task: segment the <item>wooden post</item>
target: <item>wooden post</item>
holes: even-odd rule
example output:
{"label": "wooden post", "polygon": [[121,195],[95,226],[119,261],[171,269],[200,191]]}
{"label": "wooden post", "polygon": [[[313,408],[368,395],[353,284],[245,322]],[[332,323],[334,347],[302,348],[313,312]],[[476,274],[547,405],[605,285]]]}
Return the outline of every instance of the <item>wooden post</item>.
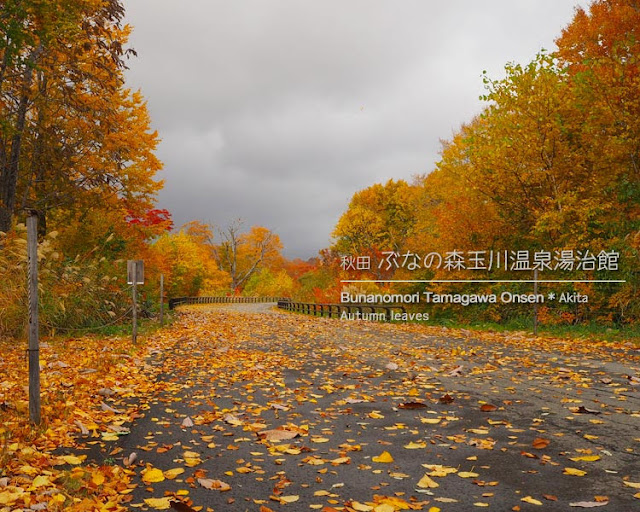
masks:
{"label": "wooden post", "polygon": [[534,305],[533,332],[534,336],[537,336],[538,326],[538,308],[537,304],[538,284],[538,268],[534,268],[534,295],[537,299],[534,301]]}
{"label": "wooden post", "polygon": [[37,251],[38,247],[37,238],[37,213],[33,210],[27,218],[28,278],[29,313],[29,336],[28,347],[29,379],[29,412],[31,423],[40,424],[41,420],[40,385],[39,337],[38,302],[38,256]]}
{"label": "wooden post", "polygon": [[134,276],[132,288],[132,341],[134,345],[137,341],[137,285],[136,272],[137,262],[134,262]]}
{"label": "wooden post", "polygon": [[161,328],[164,324],[163,318],[164,310],[164,278],[163,274],[161,274],[160,279],[160,322]]}

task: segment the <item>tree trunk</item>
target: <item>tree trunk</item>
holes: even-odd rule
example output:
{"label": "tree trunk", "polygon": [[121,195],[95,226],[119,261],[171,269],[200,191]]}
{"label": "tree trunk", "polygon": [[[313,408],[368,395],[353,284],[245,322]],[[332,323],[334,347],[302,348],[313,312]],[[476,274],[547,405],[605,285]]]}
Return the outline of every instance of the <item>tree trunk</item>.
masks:
{"label": "tree trunk", "polygon": [[16,116],[15,132],[12,138],[8,159],[0,170],[0,231],[6,232],[10,229],[15,211],[16,195],[19,172],[22,141],[26,122],[26,117],[29,105],[29,92],[33,79],[33,71],[38,54],[42,51],[42,47],[38,47],[31,55],[26,65],[23,75],[21,94]]}

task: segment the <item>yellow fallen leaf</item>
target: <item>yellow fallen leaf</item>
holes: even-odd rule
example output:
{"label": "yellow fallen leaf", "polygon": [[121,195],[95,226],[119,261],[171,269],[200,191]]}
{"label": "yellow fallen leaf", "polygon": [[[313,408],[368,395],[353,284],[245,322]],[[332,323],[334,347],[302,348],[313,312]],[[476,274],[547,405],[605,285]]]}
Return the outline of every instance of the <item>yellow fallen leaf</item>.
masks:
{"label": "yellow fallen leaf", "polygon": [[425,424],[437,424],[441,422],[441,418],[421,418],[421,422]]}
{"label": "yellow fallen leaf", "polygon": [[33,481],[32,482],[32,487],[35,488],[41,487],[46,485],[50,485],[51,483],[48,477],[44,475],[40,475],[36,477],[35,477]]}
{"label": "yellow fallen leaf", "polygon": [[423,464],[421,465],[431,471],[427,474],[432,477],[444,477],[452,473],[457,473],[457,468],[447,466],[432,464]]}
{"label": "yellow fallen leaf", "polygon": [[390,453],[386,451],[384,451],[378,456],[371,457],[373,462],[382,463],[390,463],[394,461],[394,460]]}
{"label": "yellow fallen leaf", "polygon": [[68,455],[60,457],[68,464],[75,465],[81,464],[84,459],[87,456],[80,457],[72,455]]}
{"label": "yellow fallen leaf", "polygon": [[376,506],[373,510],[373,512],[394,512],[397,510],[391,505],[383,503]]}
{"label": "yellow fallen leaf", "polygon": [[472,504],[477,507],[489,507],[489,504],[484,502],[476,502]]}
{"label": "yellow fallen leaf", "polygon": [[423,488],[435,488],[439,487],[439,484],[433,480],[427,475],[424,475],[417,484],[418,487]]}
{"label": "yellow fallen leaf", "polygon": [[576,476],[584,476],[586,473],[586,471],[580,470],[575,468],[565,467],[563,473],[564,474],[566,474]]}
{"label": "yellow fallen leaf", "polygon": [[427,444],[423,442],[413,442],[413,441],[403,446],[406,449],[419,449],[424,448],[428,445]]}
{"label": "yellow fallen leaf", "polygon": [[381,414],[376,411],[374,411],[370,413],[367,415],[371,418],[376,419],[380,419],[384,418],[384,415]]}
{"label": "yellow fallen leaf", "polygon": [[542,502],[533,498],[530,496],[526,496],[526,497],[521,499],[521,501],[531,504],[536,505],[542,506]]}
{"label": "yellow fallen leaf", "polygon": [[350,506],[356,511],[359,512],[368,512],[373,510],[373,506],[368,505],[360,503],[356,501],[352,501]]}
{"label": "yellow fallen leaf", "polygon": [[101,472],[97,471],[92,474],[91,481],[97,486],[101,485],[103,484],[105,480],[105,475]]}
{"label": "yellow fallen leaf", "polygon": [[142,475],[142,479],[146,484],[160,482],[165,480],[164,473],[159,469],[155,468],[151,468],[144,471]]}
{"label": "yellow fallen leaf", "polygon": [[459,476],[462,478],[475,478],[479,476],[479,474],[472,472],[459,472],[458,475]]}
{"label": "yellow fallen leaf", "polygon": [[280,503],[291,503],[295,502],[299,500],[299,495],[290,495],[288,496],[281,496],[280,499],[279,497]]}
{"label": "yellow fallen leaf", "polygon": [[635,489],[640,489],[640,482],[635,482],[623,481],[624,485]]}
{"label": "yellow fallen leaf", "polygon": [[168,470],[167,470],[163,472],[164,476],[168,479],[171,480],[175,479],[177,476],[184,473],[184,468],[176,468]]}
{"label": "yellow fallen leaf", "polygon": [[162,498],[148,498],[143,501],[149,506],[157,510],[165,510],[170,508],[170,499],[171,498],[167,497]]}
{"label": "yellow fallen leaf", "polygon": [[597,455],[584,455],[586,456],[581,456],[570,458],[570,460],[575,461],[584,461],[589,462],[596,461],[601,459],[601,457]]}
{"label": "yellow fallen leaf", "polygon": [[441,509],[438,507],[437,507],[433,506],[435,507],[430,507],[428,511],[429,512],[441,512]]}

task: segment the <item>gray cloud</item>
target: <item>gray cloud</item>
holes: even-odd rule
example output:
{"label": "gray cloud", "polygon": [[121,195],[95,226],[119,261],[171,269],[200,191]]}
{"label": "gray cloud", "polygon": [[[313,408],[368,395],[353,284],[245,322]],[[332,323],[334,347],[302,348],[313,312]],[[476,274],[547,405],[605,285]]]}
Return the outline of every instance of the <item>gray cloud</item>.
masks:
{"label": "gray cloud", "polygon": [[138,0],[126,2],[129,22],[135,27],[130,41],[140,57],[130,62],[129,86],[142,89],[162,141],[157,153],[164,162],[165,189],[159,195],[160,205],[171,210],[178,225],[195,218],[221,225],[241,216],[247,225],[260,224],[275,230],[282,238],[287,256],[308,258],[330,243],[329,235],[354,192],[375,183],[431,171],[438,156],[440,138],[449,138],[459,126],[481,110],[482,69],[499,78],[506,61],[527,62],[543,47],[553,49],[553,40],[572,17],[574,2],[553,0],[487,1],[460,0],[447,2],[372,0],[329,1],[291,0],[254,1],[194,0]]}

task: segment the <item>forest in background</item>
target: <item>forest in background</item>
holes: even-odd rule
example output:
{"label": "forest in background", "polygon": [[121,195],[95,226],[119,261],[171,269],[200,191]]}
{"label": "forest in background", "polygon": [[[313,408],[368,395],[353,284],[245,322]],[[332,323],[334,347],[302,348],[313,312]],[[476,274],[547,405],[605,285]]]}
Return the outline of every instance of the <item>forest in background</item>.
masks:
{"label": "forest in background", "polygon": [[[486,279],[488,272],[429,268],[356,271],[345,269],[344,260],[357,254],[378,261],[386,251],[423,254],[456,251],[591,251],[593,255],[613,251],[619,254],[619,270],[547,271],[545,279],[619,279],[626,283],[583,283],[553,288],[589,294],[588,304],[556,304],[540,308],[540,321],[550,324],[600,323],[614,325],[636,324],[640,317],[640,4],[635,0],[598,0],[587,11],[580,10],[558,39],[556,52],[542,51],[530,64],[507,64],[505,79],[494,80],[485,75],[485,109],[442,145],[441,158],[433,171],[408,183],[402,180],[373,185],[355,194],[333,232],[334,243],[309,261],[286,260],[278,235],[261,226],[210,226],[196,220],[174,230],[170,212],[156,207],[156,195],[163,183],[156,176],[162,165],[153,153],[158,143],[141,93],[125,88],[124,72],[135,52],[126,46],[130,28],[123,24],[124,10],[120,0],[7,0],[0,11],[3,36],[0,45],[0,335],[21,335],[27,320],[25,215],[34,209],[39,214],[41,315],[43,328],[82,328],[114,322],[127,313],[130,300],[126,277],[126,259],[144,259],[146,277],[140,296],[149,315],[157,308],[159,275],[164,274],[168,296],[236,294],[291,297],[302,301],[338,302],[342,279]],[[468,307],[440,306],[436,311],[462,321],[485,320],[500,322],[530,314],[530,307],[500,304]],[[531,293],[531,284],[430,285],[431,291],[477,293],[508,291]],[[491,279],[523,277],[504,270],[490,272]],[[392,290],[378,285],[366,285],[352,291]],[[414,291],[416,285],[407,284],[393,290]]]}

